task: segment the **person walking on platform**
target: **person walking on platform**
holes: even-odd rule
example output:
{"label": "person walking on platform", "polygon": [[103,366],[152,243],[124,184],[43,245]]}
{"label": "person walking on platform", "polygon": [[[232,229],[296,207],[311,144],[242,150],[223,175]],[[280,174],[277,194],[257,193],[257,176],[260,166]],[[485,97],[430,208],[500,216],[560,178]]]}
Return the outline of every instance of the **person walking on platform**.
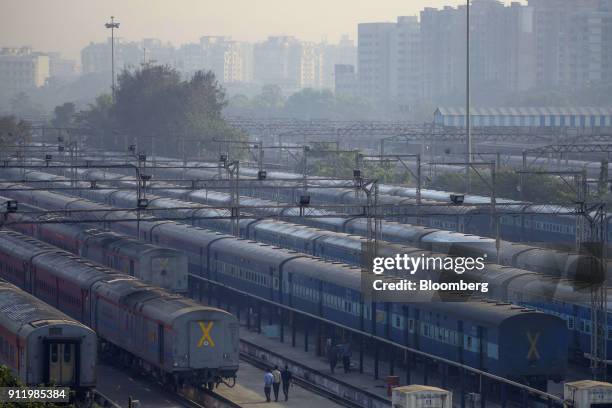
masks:
{"label": "person walking on platform", "polygon": [[337,364],[338,356],[338,352],[336,348],[337,347],[332,347],[329,351],[328,360],[329,358],[330,370],[333,375],[334,371]]}
{"label": "person walking on platform", "polygon": [[282,376],[278,366],[275,366],[273,372],[272,370],[273,380],[273,385],[272,383],[275,400],[276,401],[278,401],[279,391],[281,383]]}
{"label": "person walking on platform", "polygon": [[346,373],[348,373],[350,368],[351,355],[352,353],[351,352],[350,343],[347,342],[342,345],[341,349],[342,361],[345,374]]}
{"label": "person walking on platform", "polygon": [[274,377],[270,369],[267,369],[265,374],[264,377],[264,391],[266,398],[266,402],[271,402],[271,389],[274,381]]}
{"label": "person walking on platform", "polygon": [[291,385],[292,377],[292,373],[289,369],[287,365],[286,364],[284,369],[281,373],[282,384],[283,392],[285,397],[285,401],[288,401],[288,397],[290,385]]}

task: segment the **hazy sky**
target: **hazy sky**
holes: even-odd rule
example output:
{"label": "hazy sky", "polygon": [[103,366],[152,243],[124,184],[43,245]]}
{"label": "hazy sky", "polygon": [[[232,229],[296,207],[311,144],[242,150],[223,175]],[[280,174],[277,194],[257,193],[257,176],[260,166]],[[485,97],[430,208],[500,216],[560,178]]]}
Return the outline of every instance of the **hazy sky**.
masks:
{"label": "hazy sky", "polygon": [[336,42],[341,35],[346,33],[355,39],[357,22],[392,21],[399,15],[416,15],[424,7],[464,4],[465,0],[214,0],[0,0],[0,46],[30,45],[40,51],[60,51],[69,57],[78,59],[81,48],[92,41],[103,41],[109,34],[103,25],[113,14],[121,24],[118,35],[128,40],[139,40],[143,38],[156,38],[176,44],[197,41],[202,35],[228,35],[237,40],[259,41],[269,35],[280,34],[293,35],[303,40],[320,41],[325,35],[329,42]]}

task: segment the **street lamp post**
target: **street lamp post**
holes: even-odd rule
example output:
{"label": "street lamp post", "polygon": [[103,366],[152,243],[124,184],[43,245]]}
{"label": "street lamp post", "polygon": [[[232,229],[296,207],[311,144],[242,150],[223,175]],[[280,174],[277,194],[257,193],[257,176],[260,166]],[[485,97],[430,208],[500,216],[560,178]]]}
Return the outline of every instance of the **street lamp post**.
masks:
{"label": "street lamp post", "polygon": [[115,84],[114,61],[114,29],[119,28],[120,23],[114,21],[114,16],[111,16],[111,21],[105,24],[105,27],[111,29],[111,62],[112,84],[112,91],[113,101],[115,97]]}

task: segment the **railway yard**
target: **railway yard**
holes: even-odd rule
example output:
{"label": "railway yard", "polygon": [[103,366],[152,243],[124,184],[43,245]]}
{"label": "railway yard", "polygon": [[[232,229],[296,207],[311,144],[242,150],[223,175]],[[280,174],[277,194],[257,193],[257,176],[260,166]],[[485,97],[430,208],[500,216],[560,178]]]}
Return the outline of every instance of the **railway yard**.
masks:
{"label": "railway yard", "polygon": [[[79,406],[92,404],[118,407],[246,407],[255,406],[383,408],[391,406],[393,388],[406,385],[434,386],[449,392],[456,407],[568,407],[564,384],[585,380],[609,380],[612,351],[612,319],[608,297],[612,263],[606,254],[612,234],[605,205],[590,201],[588,190],[576,195],[584,201],[543,203],[497,197],[494,172],[501,166],[525,170],[519,147],[523,134],[494,131],[477,145],[494,153],[495,137],[503,150],[493,162],[483,161],[480,176],[492,182],[491,196],[462,191],[441,191],[427,188],[420,154],[426,150],[436,164],[436,171],[462,172],[466,167],[444,156],[444,149],[463,136],[450,130],[435,131],[374,123],[345,133],[333,129],[337,153],[359,151],[352,177],[309,175],[317,161],[315,145],[328,136],[321,125],[233,120],[229,122],[247,132],[246,153],[238,155],[225,140],[216,142],[203,157],[172,157],[155,151],[146,141],[126,140],[124,150],[101,149],[73,132],[68,140],[41,126],[29,142],[5,148],[0,157],[0,291],[8,295],[0,298],[0,359],[26,384],[51,383],[70,387]],[[562,159],[536,157],[534,163],[553,173],[571,167],[576,186],[586,186],[602,171],[598,154],[607,152],[603,142],[586,153],[566,152]],[[401,184],[379,182],[359,166],[376,156],[398,162],[417,179]],[[264,373],[276,366],[292,374],[289,398],[267,403],[264,394]],[[375,293],[369,283],[373,275],[383,288],[424,280],[426,289],[398,293]],[[378,273],[371,270],[377,259],[418,259],[411,270],[390,263]],[[459,282],[477,290],[467,291],[432,290]],[[425,135],[438,135],[425,148],[417,142]],[[544,133],[541,149],[551,141]],[[475,258],[483,268],[473,268]]]}

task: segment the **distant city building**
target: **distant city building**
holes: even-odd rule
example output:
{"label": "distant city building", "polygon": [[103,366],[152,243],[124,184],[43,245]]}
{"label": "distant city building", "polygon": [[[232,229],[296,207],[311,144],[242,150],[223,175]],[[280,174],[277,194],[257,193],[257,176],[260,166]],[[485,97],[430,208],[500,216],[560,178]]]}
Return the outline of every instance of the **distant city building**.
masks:
{"label": "distant city building", "polygon": [[313,43],[300,41],[294,37],[286,36],[272,36],[263,42],[255,44],[253,53],[254,75],[254,81],[264,85],[272,84],[280,86],[286,92],[294,92],[307,87],[320,88],[322,83],[323,73],[322,69],[323,63],[323,56],[320,48]]}
{"label": "distant city building", "polygon": [[[81,50],[81,62],[83,74],[111,72],[111,40],[109,37],[106,43],[91,43]],[[144,54],[141,44],[134,42],[127,42],[120,38],[115,38],[114,48],[115,68],[115,73],[119,74],[122,69],[132,67],[138,67],[143,61]]]}
{"label": "distant city building", "polygon": [[220,36],[206,36],[201,38],[199,44],[186,44],[177,50],[177,68],[186,73],[191,74],[200,70],[211,70],[220,82],[225,83],[246,82],[252,80],[252,49],[250,44],[234,41],[230,37]]}
{"label": "distant city building", "polygon": [[325,43],[320,45],[322,56],[322,60],[321,62],[322,68],[321,88],[335,89],[335,65],[346,65],[357,66],[357,48],[352,40],[347,35],[343,35],[338,44],[329,44]]}
{"label": "distant city building", "polygon": [[46,54],[49,56],[49,77],[63,80],[67,80],[74,79],[78,75],[77,68],[77,63],[75,60],[67,59],[63,58],[60,53],[56,52],[51,52]]}
{"label": "distant city building", "polygon": [[0,50],[0,91],[8,95],[24,91],[28,91],[38,87],[42,87],[46,82],[50,74],[49,56],[42,53],[35,52],[29,47],[23,47],[15,48],[5,47]]}
{"label": "distant city building", "polygon": [[[533,14],[533,9],[515,2],[508,6],[497,0],[473,0],[470,10],[470,69],[474,98],[482,102],[493,103],[502,97],[532,88],[535,83],[535,44]],[[421,33],[423,52],[423,71],[424,99],[432,102],[447,101],[457,102],[465,97],[466,69],[466,6],[460,6],[456,8],[446,6],[442,9],[426,8],[421,12]]]}
{"label": "distant city building", "polygon": [[363,23],[358,25],[358,71],[360,90],[361,95],[370,99],[380,101],[387,101],[391,98],[392,70],[392,43],[394,39],[396,23]]}
{"label": "distant city building", "polygon": [[401,111],[408,112],[414,110],[417,103],[423,99],[423,78],[422,45],[420,30],[420,25],[416,16],[403,16],[398,18],[391,44],[391,65],[390,94],[391,100]]}
{"label": "distant city building", "polygon": [[420,14],[420,18],[423,58],[423,93],[426,100],[435,102],[446,101],[448,95],[464,93],[466,72],[465,51],[465,13],[458,9],[448,6],[440,10],[433,8],[425,8]]}
{"label": "distant city building", "polygon": [[610,83],[612,79],[612,5],[611,1],[591,0],[529,0],[529,6],[533,8],[535,19],[535,32],[537,52],[536,56],[537,84],[542,87],[569,88],[571,90],[579,90],[603,83]]}
{"label": "distant city building", "polygon": [[341,64],[337,64],[334,68],[335,86],[334,91],[337,96],[359,96],[359,86],[358,77],[355,71],[354,65]]}
{"label": "distant city building", "polygon": [[358,30],[359,80],[361,95],[372,100],[389,102],[401,110],[410,111],[422,99],[423,89],[423,81],[422,46],[419,22],[417,16],[402,16],[397,18],[397,23],[373,23],[359,24]]}
{"label": "distant city building", "polygon": [[[558,108],[554,107],[524,108],[506,107],[508,108],[470,108],[470,123],[475,127],[499,126],[504,127],[560,127],[581,128],[608,127],[612,126],[612,107],[578,107]],[[434,121],[435,125],[465,127],[465,107],[438,107],[434,113]]]}

